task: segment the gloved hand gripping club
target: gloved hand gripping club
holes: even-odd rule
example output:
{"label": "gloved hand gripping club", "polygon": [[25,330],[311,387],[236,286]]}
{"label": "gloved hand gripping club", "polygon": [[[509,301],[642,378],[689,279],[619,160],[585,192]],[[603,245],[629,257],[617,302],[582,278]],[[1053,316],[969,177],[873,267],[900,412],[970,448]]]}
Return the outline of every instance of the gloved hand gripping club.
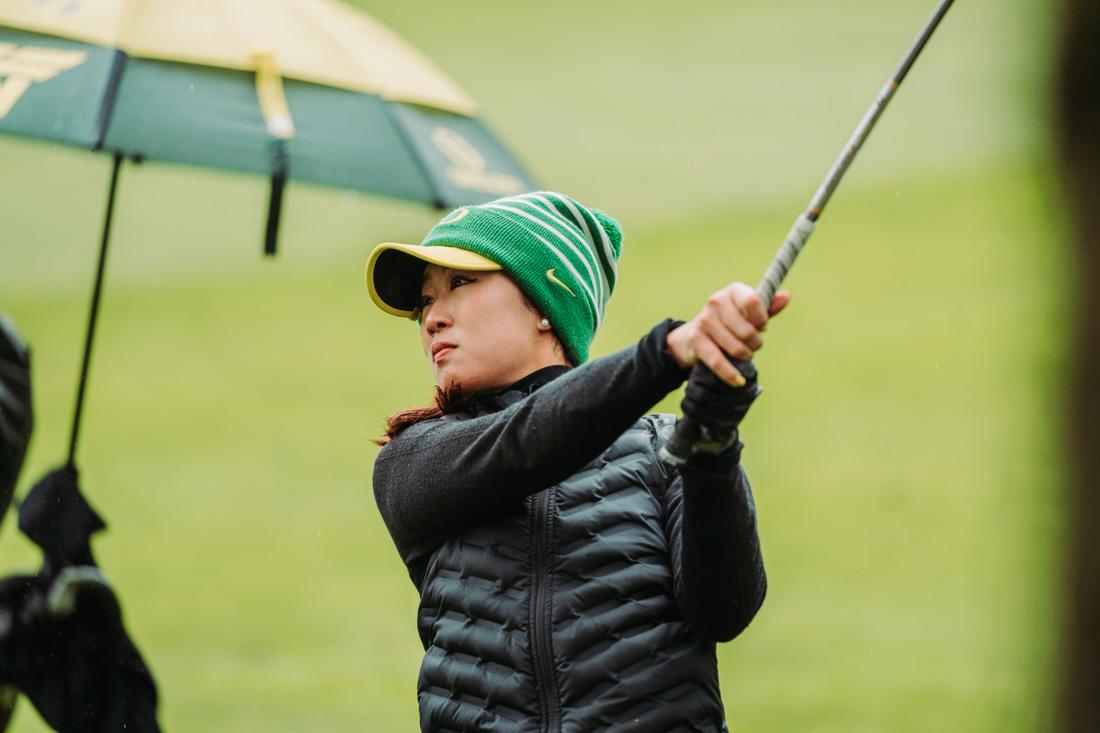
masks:
{"label": "gloved hand gripping club", "polygon": [[757,374],[754,365],[749,361],[730,360],[746,380],[746,384],[740,387],[732,387],[724,382],[702,363],[697,363],[692,369],[681,405],[683,415],[672,437],[660,450],[661,459],[673,466],[682,465],[692,454],[701,453],[717,455],[733,449],[738,440],[738,427],[752,403],[762,390],[756,383]]}

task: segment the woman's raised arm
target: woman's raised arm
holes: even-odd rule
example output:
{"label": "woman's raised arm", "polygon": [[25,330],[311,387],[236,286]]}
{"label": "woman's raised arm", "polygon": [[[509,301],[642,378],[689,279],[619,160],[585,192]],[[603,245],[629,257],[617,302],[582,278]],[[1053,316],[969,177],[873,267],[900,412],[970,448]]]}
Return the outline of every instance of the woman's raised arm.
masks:
{"label": "woman's raised arm", "polygon": [[666,320],[648,333],[637,344],[569,371],[524,399],[500,411],[462,420],[439,419],[411,426],[383,448],[374,466],[374,490],[378,508],[406,565],[431,551],[443,538],[514,506],[515,502],[567,478],[599,454],[658,401],[682,383],[688,375],[667,350],[667,336],[679,323]]}

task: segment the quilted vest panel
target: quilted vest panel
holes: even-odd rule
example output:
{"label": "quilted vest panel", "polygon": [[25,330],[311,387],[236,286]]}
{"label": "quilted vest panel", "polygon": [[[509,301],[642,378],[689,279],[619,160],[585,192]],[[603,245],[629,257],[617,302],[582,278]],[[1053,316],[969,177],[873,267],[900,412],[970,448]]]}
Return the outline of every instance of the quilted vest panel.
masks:
{"label": "quilted vest panel", "polygon": [[668,486],[654,453],[658,432],[670,428],[675,418],[665,415],[642,418],[599,457],[564,482],[517,503],[514,511],[445,541],[430,557],[422,583],[418,627],[426,649],[418,685],[422,731],[560,731],[567,733],[598,731],[726,731],[719,691],[714,643],[701,639],[682,619],[673,595],[674,567],[666,534],[663,495]]}

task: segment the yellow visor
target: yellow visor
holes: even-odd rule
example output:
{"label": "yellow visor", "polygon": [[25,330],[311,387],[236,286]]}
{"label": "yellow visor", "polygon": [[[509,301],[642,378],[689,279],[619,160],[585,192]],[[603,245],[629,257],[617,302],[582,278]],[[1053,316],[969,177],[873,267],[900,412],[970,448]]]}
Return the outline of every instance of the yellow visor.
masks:
{"label": "yellow visor", "polygon": [[365,270],[366,284],[372,299],[379,308],[390,314],[414,319],[419,306],[424,268],[429,263],[452,269],[479,271],[494,271],[503,269],[499,264],[483,256],[467,250],[448,246],[426,246],[395,243],[383,243],[374,248],[368,259]]}

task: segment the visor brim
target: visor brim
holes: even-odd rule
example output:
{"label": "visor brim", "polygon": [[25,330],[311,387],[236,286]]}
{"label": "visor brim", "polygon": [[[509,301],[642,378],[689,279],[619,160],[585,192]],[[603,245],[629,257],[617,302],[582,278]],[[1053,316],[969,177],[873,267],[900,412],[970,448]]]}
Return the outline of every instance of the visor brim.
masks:
{"label": "visor brim", "polygon": [[382,310],[390,314],[407,318],[414,318],[419,305],[424,268],[429,264],[459,270],[482,271],[495,271],[503,269],[498,263],[473,252],[455,247],[411,245],[399,243],[383,243],[374,248],[368,259],[365,270],[366,285],[373,301]]}

